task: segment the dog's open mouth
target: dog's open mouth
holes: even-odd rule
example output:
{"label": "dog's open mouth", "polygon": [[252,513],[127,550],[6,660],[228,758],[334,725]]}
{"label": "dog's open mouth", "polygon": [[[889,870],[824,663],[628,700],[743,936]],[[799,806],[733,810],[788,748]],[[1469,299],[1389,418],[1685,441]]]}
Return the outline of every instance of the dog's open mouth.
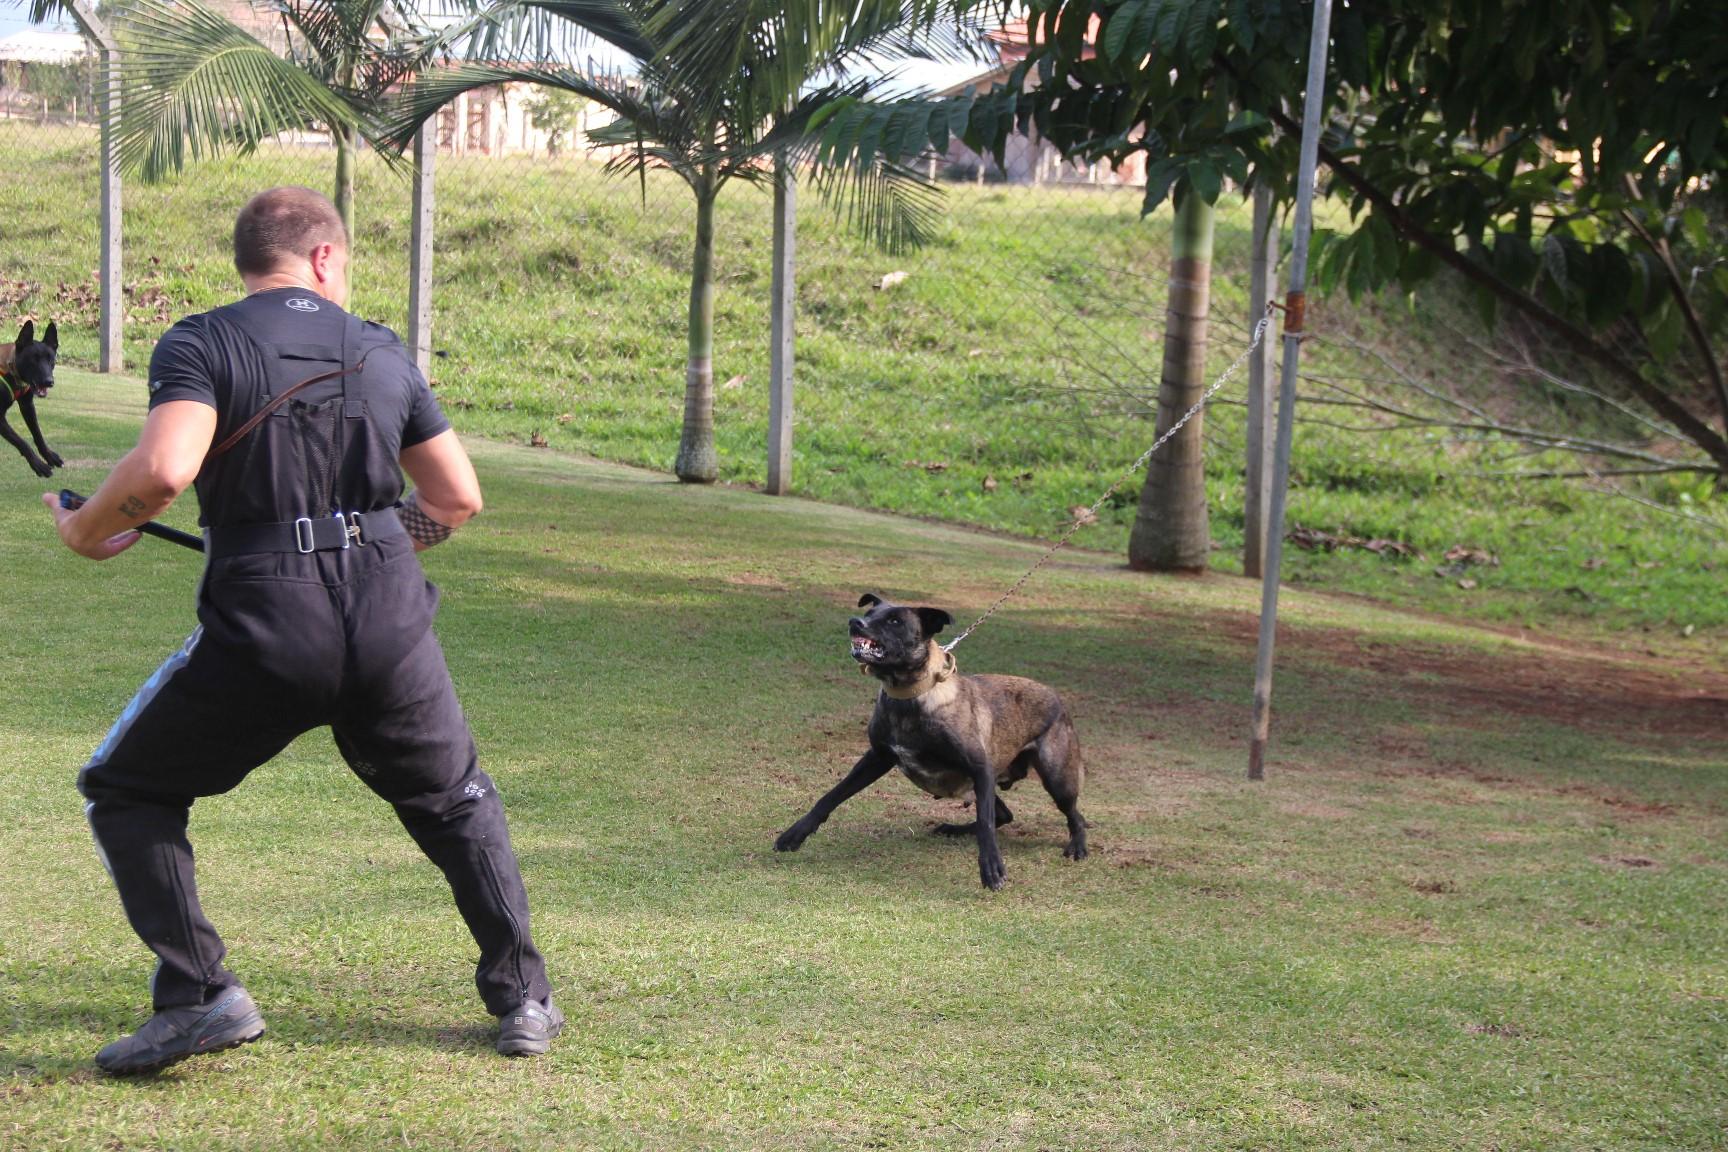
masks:
{"label": "dog's open mouth", "polygon": [[851,653],[854,659],[861,661],[879,658],[883,655],[883,649],[881,645],[869,637],[854,635],[851,639]]}
{"label": "dog's open mouth", "polygon": [[37,385],[32,388],[34,396],[38,398],[47,396],[50,386],[44,385]]}

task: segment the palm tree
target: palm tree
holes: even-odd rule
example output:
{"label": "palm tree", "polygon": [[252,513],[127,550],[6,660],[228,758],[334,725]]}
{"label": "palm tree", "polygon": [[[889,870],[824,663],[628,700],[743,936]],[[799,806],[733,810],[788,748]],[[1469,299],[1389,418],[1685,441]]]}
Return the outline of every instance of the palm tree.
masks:
{"label": "palm tree", "polygon": [[275,0],[284,41],[280,53],[228,19],[193,0],[134,0],[119,11],[121,112],[118,143],[122,167],[152,181],[182,170],[187,163],[232,150],[245,154],[278,133],[322,125],[331,133],[337,151],[333,201],[352,235],[355,162],[363,127],[362,107],[398,77],[407,62],[385,46],[414,32],[402,8],[388,0]]}
{"label": "palm tree", "polygon": [[[1214,233],[1214,206],[1190,189],[1176,204],[1156,428],[1158,436],[1199,402],[1204,393],[1211,265]],[[1204,472],[1203,412],[1197,414],[1150,460],[1129,542],[1129,566],[1135,570],[1197,572],[1207,567],[1210,543]]]}
{"label": "palm tree", "polygon": [[[670,170],[686,183],[695,201],[695,232],[690,276],[685,408],[675,474],[685,482],[712,482],[718,473],[713,424],[714,205],[729,182],[767,183],[775,179],[776,158],[791,164],[820,161],[818,129],[838,107],[868,101],[876,84],[847,76],[846,68],[877,53],[964,52],[967,34],[959,27],[938,29],[939,0],[807,0],[791,3],[756,0],[504,0],[439,39],[445,52],[461,44],[470,61],[459,64],[422,54],[420,68],[391,110],[380,115],[382,139],[404,149],[422,123],[462,92],[507,82],[524,82],[572,93],[613,111],[617,120],[592,136],[596,143],[626,148],[610,170],[644,176],[649,168]],[[892,250],[920,243],[934,220],[939,193],[908,168],[878,157],[827,171],[817,186],[848,201],[851,221]],[[586,37],[598,38],[633,58],[633,72],[581,69],[561,62]]]}

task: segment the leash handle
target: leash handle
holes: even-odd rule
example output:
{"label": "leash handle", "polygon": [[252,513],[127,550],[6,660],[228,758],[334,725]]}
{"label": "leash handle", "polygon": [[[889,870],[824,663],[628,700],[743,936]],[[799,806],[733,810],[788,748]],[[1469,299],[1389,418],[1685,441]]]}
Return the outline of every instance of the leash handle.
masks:
{"label": "leash handle", "polygon": [[[136,530],[143,534],[155,537],[201,553],[204,551],[204,540],[199,536],[147,521],[137,526]],[[67,510],[77,510],[87,502],[85,497],[78,494],[69,489],[61,489],[58,496],[60,507]]]}

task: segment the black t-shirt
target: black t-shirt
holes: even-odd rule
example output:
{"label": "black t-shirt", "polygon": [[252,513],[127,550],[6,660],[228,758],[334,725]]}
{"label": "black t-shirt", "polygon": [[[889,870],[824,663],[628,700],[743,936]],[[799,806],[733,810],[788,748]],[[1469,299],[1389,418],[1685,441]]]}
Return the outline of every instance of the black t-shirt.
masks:
{"label": "black t-shirt", "polygon": [[[228,306],[182,319],[156,344],[149,370],[150,406],[181,400],[198,401],[218,410],[218,444],[277,395],[302,380],[340,367],[349,317],[345,311],[307,289],[290,287],[260,292]],[[451,427],[426,382],[396,335],[383,325],[362,322],[354,354],[365,361],[365,371],[349,378],[350,395],[363,403],[364,435],[348,433],[352,445],[342,464],[335,498],[341,510],[363,512],[392,506],[404,491],[398,453]],[[196,481],[202,526],[278,522],[330,513],[330,508],[315,508],[301,469],[271,455],[287,456],[272,428],[260,427],[227,454],[206,460]],[[343,380],[316,383],[296,395],[296,402],[315,405],[343,396]],[[264,421],[269,426],[285,412]]]}

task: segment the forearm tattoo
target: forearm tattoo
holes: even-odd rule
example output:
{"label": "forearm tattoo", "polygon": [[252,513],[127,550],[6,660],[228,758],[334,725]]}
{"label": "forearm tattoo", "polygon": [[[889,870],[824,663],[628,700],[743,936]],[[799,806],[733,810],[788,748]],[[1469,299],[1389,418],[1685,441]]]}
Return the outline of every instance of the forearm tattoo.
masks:
{"label": "forearm tattoo", "polygon": [[455,529],[431,518],[419,506],[417,493],[410,493],[398,510],[399,517],[407,533],[425,548],[433,547],[449,539]]}
{"label": "forearm tattoo", "polygon": [[131,519],[141,518],[146,508],[144,501],[134,495],[127,496],[117,510],[121,515]]}

